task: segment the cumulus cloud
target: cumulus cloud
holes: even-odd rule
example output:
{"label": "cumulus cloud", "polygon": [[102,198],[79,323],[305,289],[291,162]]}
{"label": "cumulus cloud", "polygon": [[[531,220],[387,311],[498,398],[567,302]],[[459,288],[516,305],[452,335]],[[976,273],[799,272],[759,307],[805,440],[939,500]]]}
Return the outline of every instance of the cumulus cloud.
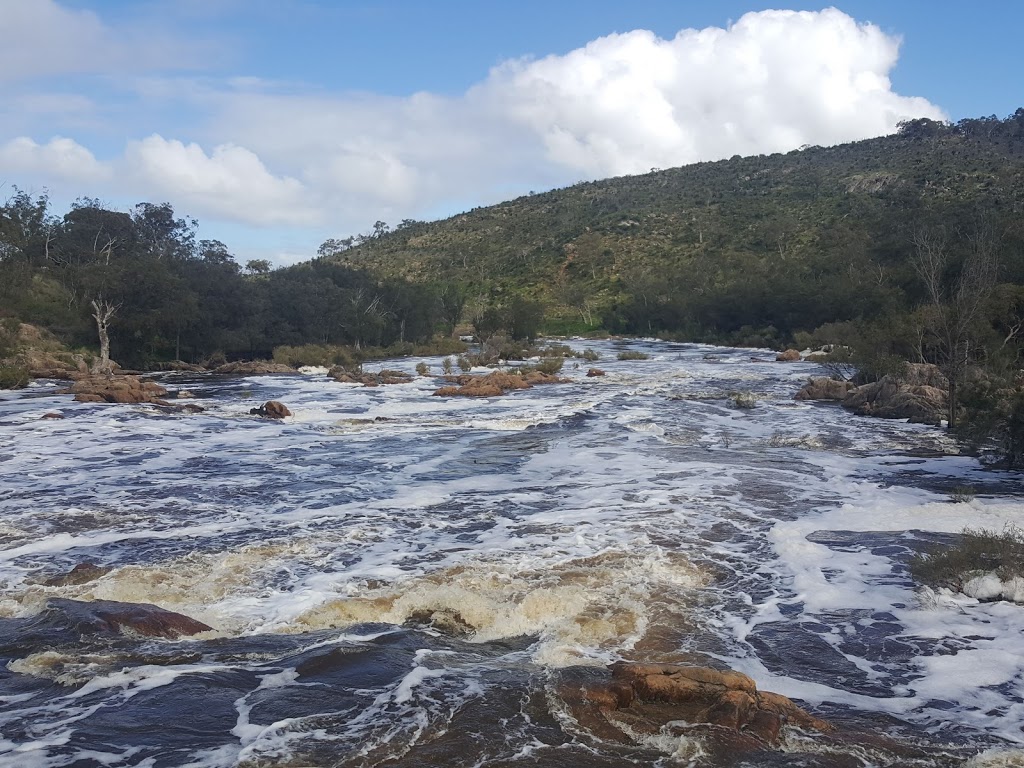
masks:
{"label": "cumulus cloud", "polygon": [[70,139],[58,137],[42,145],[27,137],[17,137],[0,146],[0,173],[13,178],[28,177],[45,182],[73,182],[77,184],[99,184],[109,177],[109,169],[100,164],[89,150]]}
{"label": "cumulus cloud", "polygon": [[497,68],[480,88],[480,97],[503,107],[511,117],[543,141],[549,160],[595,175],[629,173],[740,154],[772,153],[807,144],[831,144],[890,133],[901,119],[920,116],[943,118],[941,110],[920,98],[906,98],[893,92],[887,75],[897,62],[899,41],[872,25],[860,23],[834,8],[820,12],[768,11],[747,14],[727,29],[684,30],[668,41],[643,30],[604,37],[568,54],[531,61],[512,61]]}
{"label": "cumulus cloud", "polygon": [[310,203],[304,185],[296,179],[276,176],[269,172],[258,156],[246,148],[230,144],[217,145],[209,156],[197,143],[186,144],[154,134],[143,140],[130,143],[125,154],[125,167],[134,177],[137,185],[176,200],[182,200],[214,215],[259,226],[286,225],[302,226],[316,223],[319,213]]}

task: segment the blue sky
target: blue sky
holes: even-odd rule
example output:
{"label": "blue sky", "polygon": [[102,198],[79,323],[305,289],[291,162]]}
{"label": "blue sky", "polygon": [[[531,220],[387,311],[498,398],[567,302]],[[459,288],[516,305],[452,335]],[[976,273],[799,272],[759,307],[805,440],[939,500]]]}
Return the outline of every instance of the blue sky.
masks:
{"label": "blue sky", "polygon": [[263,257],[282,264],[311,256],[322,239],[368,231],[376,219],[433,218],[534,190],[733,155],[785,151],[804,144],[831,144],[890,132],[900,118],[919,116],[949,119],[992,114],[1003,117],[1024,104],[1017,81],[1019,32],[1024,26],[1024,4],[1015,2],[863,1],[836,4],[656,1],[518,2],[355,2],[244,0],[0,0],[0,184],[50,193],[58,208],[79,195],[94,196],[121,208],[142,200],[170,203],[201,221],[200,235],[224,240],[240,260]]}

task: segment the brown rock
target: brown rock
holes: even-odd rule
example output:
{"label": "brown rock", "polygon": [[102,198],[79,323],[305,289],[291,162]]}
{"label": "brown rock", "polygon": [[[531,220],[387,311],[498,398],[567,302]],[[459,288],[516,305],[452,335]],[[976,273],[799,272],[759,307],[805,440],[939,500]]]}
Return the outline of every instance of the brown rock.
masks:
{"label": "brown rock", "polygon": [[278,401],[268,401],[258,408],[254,408],[250,410],[250,414],[256,415],[267,418],[280,419],[292,415],[291,411],[282,403]]}
{"label": "brown rock", "polygon": [[513,374],[502,371],[495,371],[483,376],[467,374],[445,377],[460,386],[444,386],[432,393],[437,396],[494,397],[509,391],[527,389],[535,385],[563,383],[570,380],[532,370],[526,374]]}
{"label": "brown rock", "polygon": [[249,375],[278,374],[292,374],[298,372],[290,366],[269,361],[238,361],[221,365],[213,369],[213,373],[222,374]]}
{"label": "brown rock", "polygon": [[334,366],[328,372],[328,376],[341,383],[354,383],[369,387],[374,387],[382,385],[403,384],[413,381],[413,376],[402,371],[385,369],[378,372],[350,372],[342,366]]}
{"label": "brown rock", "polygon": [[45,610],[52,614],[58,614],[82,636],[98,634],[116,634],[173,639],[211,630],[210,626],[184,615],[166,610],[150,604],[97,601],[87,602],[64,599],[50,599]]}
{"label": "brown rock", "polygon": [[65,418],[63,414],[54,412],[44,413],[40,418],[43,419],[63,419]]}
{"label": "brown rock", "polygon": [[[858,414],[893,419],[907,419],[912,423],[939,424],[946,413],[947,403],[947,394],[945,390],[925,384],[915,385],[908,385],[895,376],[887,375],[880,380],[856,388],[850,392],[842,402],[843,407]],[[930,375],[926,370],[911,380],[920,380]]]}
{"label": "brown rock", "polygon": [[783,352],[778,354],[776,357],[776,362],[796,362],[801,360],[801,356],[799,351],[794,349],[788,349]]}
{"label": "brown rock", "polygon": [[[766,744],[776,744],[782,726],[788,722],[805,728],[828,731],[832,725],[805,712],[785,696],[757,690],[755,682],[747,676],[731,670],[719,670],[708,667],[667,664],[647,664],[620,662],[611,666],[611,680],[604,685],[593,683],[585,685],[580,696],[570,694],[566,701],[584,707],[591,706],[603,713],[604,723],[599,730],[620,721],[629,725],[629,731],[657,733],[670,723],[681,722],[718,726],[735,733],[733,743],[754,749],[759,742],[750,740],[748,736]],[[588,723],[596,722],[594,712],[583,715]]]}
{"label": "brown rock", "polygon": [[597,377],[606,376],[605,372],[601,369],[597,368],[589,368],[586,375],[588,377]]}
{"label": "brown rock", "polygon": [[74,401],[81,402],[103,403],[108,402],[100,394],[80,393],[74,397]]}
{"label": "brown rock", "polygon": [[43,582],[44,586],[59,587],[84,584],[94,580],[108,573],[113,569],[109,567],[100,566],[87,562],[76,565],[68,572],[59,576],[54,577]]}
{"label": "brown rock", "polygon": [[167,389],[152,381],[141,379],[135,375],[111,376],[104,375],[94,376],[76,376],[73,385],[68,389],[60,391],[64,394],[76,394],[75,400],[81,402],[136,403],[152,403],[168,393]]}
{"label": "brown rock", "polygon": [[793,397],[797,400],[810,400],[843,401],[855,387],[854,383],[823,377],[814,377]]}

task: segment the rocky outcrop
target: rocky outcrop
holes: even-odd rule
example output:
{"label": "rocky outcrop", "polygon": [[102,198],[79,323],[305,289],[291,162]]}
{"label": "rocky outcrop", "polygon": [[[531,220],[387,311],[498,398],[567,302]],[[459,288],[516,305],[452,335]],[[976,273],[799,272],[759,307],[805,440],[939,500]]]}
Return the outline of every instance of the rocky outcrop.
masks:
{"label": "rocky outcrop", "polygon": [[265,361],[237,361],[223,364],[213,369],[212,373],[221,374],[246,375],[281,374],[297,374],[297,370],[288,365]]}
{"label": "rocky outcrop", "polygon": [[171,405],[162,399],[169,391],[155,382],[131,375],[121,376],[98,375],[79,378],[69,389],[61,390],[59,394],[74,394],[77,402],[134,403],[148,403],[162,405]]}
{"label": "rocky outcrop", "polygon": [[497,396],[509,391],[528,389],[536,385],[568,382],[570,380],[537,371],[515,374],[498,371],[481,376],[469,374],[445,377],[454,384],[440,388],[432,394],[436,396],[490,397]]}
{"label": "rocky outcrop", "polygon": [[843,407],[858,414],[893,419],[907,419],[912,423],[918,423],[938,425],[946,414],[948,397],[947,390],[948,382],[935,366],[918,364],[907,366],[906,374],[898,376],[887,375],[878,381],[855,388],[842,401]]}
{"label": "rocky outcrop", "polygon": [[282,403],[278,401],[268,401],[258,408],[254,408],[250,410],[250,414],[273,419],[281,419],[292,415],[291,411]]}
{"label": "rocky outcrop", "polygon": [[588,377],[601,377],[606,375],[605,371],[601,369],[597,368],[589,368],[586,375]]}
{"label": "rocky outcrop", "polygon": [[207,370],[204,366],[193,363],[189,363],[179,360],[167,361],[153,363],[146,367],[151,371],[168,372],[204,372]]}
{"label": "rocky outcrop", "polygon": [[833,379],[825,377],[812,377],[804,387],[793,398],[797,400],[832,401],[842,402],[856,387],[852,382]]}
{"label": "rocky outcrop", "polygon": [[611,665],[611,679],[564,690],[562,695],[580,716],[581,721],[604,737],[625,736],[636,738],[636,734],[656,734],[675,723],[716,726],[731,734],[731,744],[740,749],[761,749],[777,743],[783,728],[790,724],[808,730],[831,731],[831,725],[807,712],[782,695],[759,690],[751,678],[735,671],[673,664],[649,664],[621,662]]}
{"label": "rocky outcrop", "polygon": [[82,637],[94,635],[125,635],[133,637],[152,637],[175,639],[211,630],[210,626],[184,615],[163,609],[150,604],[109,601],[94,601],[88,602],[65,599],[50,599],[44,611],[46,622],[68,625]]}
{"label": "rocky outcrop", "polygon": [[801,360],[801,356],[799,351],[795,349],[788,349],[778,354],[775,358],[777,362],[796,362]]}
{"label": "rocky outcrop", "polygon": [[326,375],[341,383],[353,383],[371,387],[385,385],[409,383],[413,381],[413,376],[402,371],[385,369],[378,372],[349,371],[342,366],[333,366]]}

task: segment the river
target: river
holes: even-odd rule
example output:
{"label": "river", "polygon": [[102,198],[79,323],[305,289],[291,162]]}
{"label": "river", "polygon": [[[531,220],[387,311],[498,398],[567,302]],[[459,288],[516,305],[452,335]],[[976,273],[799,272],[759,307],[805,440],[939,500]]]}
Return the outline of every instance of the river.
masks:
{"label": "river", "polygon": [[[745,756],[729,765],[1024,765],[1024,606],[917,591],[907,572],[912,553],[953,540],[962,527],[1024,524],[1021,475],[985,470],[938,428],[851,416],[837,406],[791,399],[817,365],[751,362],[769,353],[663,342],[575,341],[572,347],[594,349],[607,376],[586,378],[587,363],[565,362],[567,382],[480,400],[432,397],[434,378],[375,388],[338,384],[321,374],[248,377],[166,374],[164,384],[194,391],[203,414],[171,414],[150,406],[79,404],[45,381],[0,397],[0,765],[21,768],[116,766],[599,766],[721,764],[702,750],[700,734],[682,729],[619,744],[588,733],[559,698],[558,689],[619,659],[726,664],[849,731],[878,733],[917,750],[912,761],[881,749],[823,747],[813,735],[790,732],[778,749]],[[215,631],[178,641],[131,638],[76,640],[32,623],[52,597],[152,603],[208,623]],[[50,588],[41,582],[84,561],[112,568],[87,584]],[[295,414],[281,422],[249,416],[249,409],[274,398]],[[410,358],[385,364],[410,371],[422,360],[440,374],[439,358]],[[731,392],[751,393],[754,408],[736,407]],[[616,360],[626,348],[649,353],[649,360]],[[975,490],[954,501],[951,492],[966,485]]]}

